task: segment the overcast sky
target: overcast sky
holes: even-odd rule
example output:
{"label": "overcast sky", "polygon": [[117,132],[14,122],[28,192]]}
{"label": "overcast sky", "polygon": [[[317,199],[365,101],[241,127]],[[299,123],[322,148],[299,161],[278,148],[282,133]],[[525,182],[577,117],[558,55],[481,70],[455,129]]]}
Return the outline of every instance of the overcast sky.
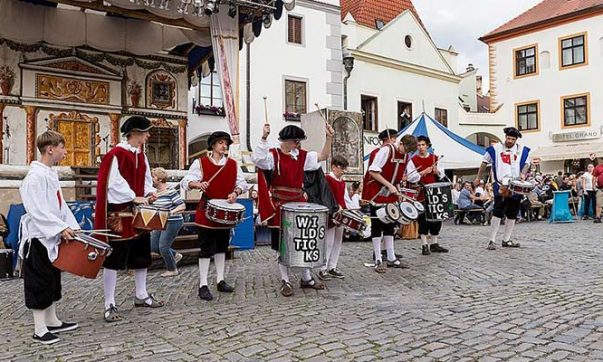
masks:
{"label": "overcast sky", "polygon": [[479,69],[478,74],[484,75],[484,89],[487,90],[488,66],[487,46],[477,39],[527,10],[543,0],[412,0],[413,3],[432,38],[438,47],[446,49],[451,45],[459,52],[458,63],[459,72],[463,71],[470,62]]}

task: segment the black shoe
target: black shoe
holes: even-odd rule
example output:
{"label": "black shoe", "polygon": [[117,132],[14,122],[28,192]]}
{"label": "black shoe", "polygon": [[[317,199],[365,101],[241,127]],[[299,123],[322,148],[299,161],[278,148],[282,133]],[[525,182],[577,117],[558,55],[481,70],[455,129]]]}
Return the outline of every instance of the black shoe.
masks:
{"label": "black shoe", "polygon": [[396,259],[392,261],[387,260],[387,267],[390,268],[400,268],[405,269],[409,268],[409,265],[399,259]]}
{"label": "black shoe", "polygon": [[602,222],[600,217],[596,218],[595,218],[593,222],[596,223],[601,223]]}
{"label": "black shoe", "polygon": [[435,244],[431,244],[430,246],[430,250],[431,252],[440,253],[448,253],[449,251],[448,249],[441,246],[437,243]]}
{"label": "black shoe", "polygon": [[320,270],[317,274],[318,278],[324,281],[331,280],[332,278],[332,276],[326,271]]}
{"label": "black shoe", "polygon": [[487,247],[487,250],[496,250],[496,246],[494,242],[495,241],[489,241],[489,243]]}
{"label": "black shoe", "polygon": [[77,323],[73,322],[74,323],[65,322],[61,322],[63,323],[59,326],[54,327],[50,326],[46,326],[49,331],[49,332],[56,333],[71,331],[76,329],[79,327]]}
{"label": "black shoe", "polygon": [[204,285],[205,286],[200,287],[198,291],[198,294],[200,298],[204,300],[209,301],[213,300],[213,297],[209,290],[208,286]]}
{"label": "black shoe", "polygon": [[342,273],[335,269],[332,269],[328,271],[328,274],[332,277],[338,279],[344,279],[344,275]]}
{"label": "black shoe", "polygon": [[55,335],[50,332],[46,332],[43,336],[37,336],[34,332],[33,337],[34,341],[47,345],[53,344],[60,341],[59,337]]}
{"label": "black shoe", "polygon": [[422,245],[422,255],[430,255],[431,253],[428,245]]}
{"label": "black shoe", "polygon": [[588,216],[584,216],[583,215],[582,220],[587,220],[590,218]]}
{"label": "black shoe", "polygon": [[507,240],[509,241],[503,241],[502,244],[503,247],[511,247],[516,248],[520,247],[520,244],[515,242],[511,240]]}
{"label": "black shoe", "polygon": [[234,288],[226,283],[223,279],[222,281],[219,282],[217,286],[217,289],[219,292],[230,293],[234,292]]}

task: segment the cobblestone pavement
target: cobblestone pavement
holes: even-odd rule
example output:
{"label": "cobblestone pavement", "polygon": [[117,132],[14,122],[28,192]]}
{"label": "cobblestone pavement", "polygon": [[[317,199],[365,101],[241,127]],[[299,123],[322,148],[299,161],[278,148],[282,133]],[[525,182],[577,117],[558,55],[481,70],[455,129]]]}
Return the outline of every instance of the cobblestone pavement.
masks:
{"label": "cobblestone pavement", "polygon": [[133,308],[134,280],[125,273],[119,276],[117,299],[126,320],[116,325],[102,322],[102,278],[91,281],[64,274],[64,295],[58,307],[60,317],[80,322],[79,330],[62,334],[60,342],[49,347],[32,343],[32,317],[23,305],[22,280],[1,281],[0,306],[0,360],[95,360],[112,361],[135,360],[221,361],[308,360],[490,361],[499,360],[586,361],[603,360],[603,296],[601,226],[586,222],[553,225],[539,222],[516,226],[516,240],[522,243],[521,249],[485,250],[489,227],[445,225],[440,243],[451,248],[450,254],[421,256],[419,241],[396,241],[397,249],[412,267],[406,270],[390,269],[384,274],[378,274],[362,265],[370,258],[371,243],[345,243],[339,265],[346,279],[327,281],[327,291],[299,290],[297,276],[292,280],[296,286],[294,298],[282,298],[278,292],[279,281],[272,251],[267,247],[237,254],[237,259],[227,262],[227,278],[237,289],[232,295],[216,294],[215,283],[210,287],[217,298],[211,303],[197,298],[198,274],[195,266],[182,267],[180,277],[167,279],[160,277],[160,270],[150,271],[148,284],[151,291],[167,302],[166,308],[152,310]]}

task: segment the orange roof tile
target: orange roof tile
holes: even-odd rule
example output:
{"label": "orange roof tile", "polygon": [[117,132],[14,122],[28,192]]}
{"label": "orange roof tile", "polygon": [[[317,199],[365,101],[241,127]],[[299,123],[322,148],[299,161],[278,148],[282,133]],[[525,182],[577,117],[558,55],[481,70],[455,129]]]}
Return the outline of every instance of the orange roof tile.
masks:
{"label": "orange roof tile", "polygon": [[559,20],[572,18],[595,12],[603,12],[603,0],[544,0],[525,12],[497,28],[479,39],[485,42],[504,36],[509,36],[530,29],[537,30],[541,26],[551,25],[555,20]]}
{"label": "orange roof tile", "polygon": [[423,25],[415,8],[411,0],[341,0],[341,15],[342,21],[349,12],[353,16],[357,23],[371,28],[376,29],[376,20],[381,19],[385,25],[406,10],[410,10],[419,21]]}

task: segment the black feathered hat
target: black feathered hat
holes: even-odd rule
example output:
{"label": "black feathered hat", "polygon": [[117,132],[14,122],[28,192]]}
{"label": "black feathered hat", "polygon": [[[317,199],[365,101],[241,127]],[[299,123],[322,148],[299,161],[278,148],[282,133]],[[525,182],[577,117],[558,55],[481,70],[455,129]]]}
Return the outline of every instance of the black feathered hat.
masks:
{"label": "black feathered hat", "polygon": [[230,135],[226,132],[222,131],[215,131],[209,136],[208,141],[208,150],[212,150],[212,147],[214,143],[222,139],[227,140],[228,144],[229,147],[233,142]]}
{"label": "black feathered hat", "polygon": [[123,135],[127,135],[133,131],[145,132],[150,130],[152,127],[150,120],[145,117],[141,116],[132,116],[126,120],[120,129]]}
{"label": "black feathered hat", "polygon": [[385,140],[389,138],[397,135],[398,131],[394,129],[386,129],[379,133],[378,137],[381,141]]}
{"label": "black feathered hat", "polygon": [[521,138],[522,136],[521,132],[516,128],[514,127],[507,127],[503,129],[503,133],[504,132],[506,136],[508,136],[516,138]]}
{"label": "black feathered hat", "polygon": [[417,137],[417,142],[424,141],[430,148],[432,144],[428,136],[422,135],[421,135]]}
{"label": "black feathered hat", "polygon": [[306,139],[306,135],[304,131],[304,130],[297,126],[293,125],[289,125],[285,127],[279,132],[279,139],[280,141],[291,140],[304,140]]}

